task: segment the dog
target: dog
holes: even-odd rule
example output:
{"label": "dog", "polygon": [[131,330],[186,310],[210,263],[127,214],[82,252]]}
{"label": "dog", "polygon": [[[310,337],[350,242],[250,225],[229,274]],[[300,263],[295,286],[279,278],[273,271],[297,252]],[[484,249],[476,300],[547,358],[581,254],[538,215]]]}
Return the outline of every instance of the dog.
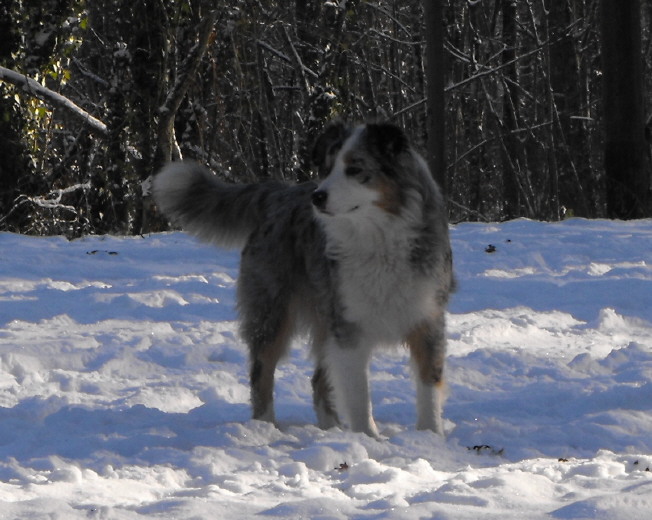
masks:
{"label": "dog", "polygon": [[378,347],[405,344],[409,349],[416,379],[417,429],[428,429],[443,435],[442,408],[445,392],[443,376],[446,349],[445,310],[454,281],[445,201],[423,158],[416,152],[401,129],[389,123],[370,123],[357,126],[331,122],[314,144],[312,157],[321,181],[292,185],[273,180],[256,184],[230,184],[220,181],[207,169],[193,162],[172,162],[154,178],[153,195],[160,211],[191,234],[222,247],[242,249],[236,301],[241,323],[241,335],[249,347],[252,418],[275,422],[273,399],[275,369],[295,334],[309,334],[316,367],[312,378],[313,400],[319,426],[324,429],[340,425],[376,437],[380,436],[372,414],[368,374],[371,353]]}

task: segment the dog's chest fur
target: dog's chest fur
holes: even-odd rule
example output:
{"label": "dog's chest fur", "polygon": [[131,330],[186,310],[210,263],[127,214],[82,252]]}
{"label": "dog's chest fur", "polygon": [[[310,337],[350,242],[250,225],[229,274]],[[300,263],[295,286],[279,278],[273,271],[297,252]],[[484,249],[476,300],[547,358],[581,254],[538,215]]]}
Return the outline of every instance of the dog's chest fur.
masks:
{"label": "dog's chest fur", "polygon": [[346,237],[338,236],[335,240],[337,246],[333,248],[333,257],[337,262],[338,293],[344,312],[344,319],[359,326],[365,337],[375,340],[396,343],[401,341],[424,317],[423,310],[432,307],[427,303],[434,300],[434,289],[432,282],[416,271],[410,263],[411,245],[411,234],[404,229],[396,228],[372,231],[364,234],[352,233]]}

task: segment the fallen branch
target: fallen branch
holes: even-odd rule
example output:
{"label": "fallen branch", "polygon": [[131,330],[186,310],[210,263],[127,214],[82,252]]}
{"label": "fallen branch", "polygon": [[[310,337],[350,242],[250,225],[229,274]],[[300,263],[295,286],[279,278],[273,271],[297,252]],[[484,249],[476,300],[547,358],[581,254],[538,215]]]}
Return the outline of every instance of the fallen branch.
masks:
{"label": "fallen branch", "polygon": [[10,83],[16,86],[21,87],[23,91],[56,107],[64,109],[88,125],[91,130],[103,136],[108,135],[107,127],[104,123],[87,112],[66,97],[45,87],[35,80],[17,72],[0,66],[0,80]]}

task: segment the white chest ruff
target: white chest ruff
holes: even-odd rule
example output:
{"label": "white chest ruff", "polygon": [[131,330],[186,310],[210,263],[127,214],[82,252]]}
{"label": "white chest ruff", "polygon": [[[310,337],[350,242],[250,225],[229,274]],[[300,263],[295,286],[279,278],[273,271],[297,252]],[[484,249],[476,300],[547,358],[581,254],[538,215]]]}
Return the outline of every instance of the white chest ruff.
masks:
{"label": "white chest ruff", "polygon": [[362,242],[350,243],[345,251],[342,247],[338,256],[338,292],[344,312],[344,318],[360,327],[365,338],[378,343],[391,345],[401,342],[409,332],[427,316],[435,300],[434,280],[429,280],[414,271],[409,261],[409,243],[408,236],[396,234],[395,240],[384,240],[366,244]]}
{"label": "white chest ruff", "polygon": [[396,272],[368,269],[367,265],[357,269],[342,269],[339,290],[344,310],[344,318],[348,321],[358,324],[364,333],[365,337],[372,338],[381,343],[395,343],[401,341],[404,337],[416,324],[422,320],[425,314],[423,309],[426,307],[427,295],[423,287],[418,287],[413,278],[400,276]]}

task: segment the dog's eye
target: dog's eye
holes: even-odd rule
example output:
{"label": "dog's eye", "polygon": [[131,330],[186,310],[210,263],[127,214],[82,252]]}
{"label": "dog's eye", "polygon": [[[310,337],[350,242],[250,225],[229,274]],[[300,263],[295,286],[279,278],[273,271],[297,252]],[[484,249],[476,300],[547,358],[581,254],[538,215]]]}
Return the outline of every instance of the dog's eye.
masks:
{"label": "dog's eye", "polygon": [[370,175],[364,173],[364,168],[357,166],[348,166],[345,170],[345,175],[349,177],[354,177],[360,184],[364,184],[368,183],[371,179]]}
{"label": "dog's eye", "polygon": [[357,176],[362,172],[362,168],[357,166],[348,166],[345,170],[345,175],[351,177]]}

